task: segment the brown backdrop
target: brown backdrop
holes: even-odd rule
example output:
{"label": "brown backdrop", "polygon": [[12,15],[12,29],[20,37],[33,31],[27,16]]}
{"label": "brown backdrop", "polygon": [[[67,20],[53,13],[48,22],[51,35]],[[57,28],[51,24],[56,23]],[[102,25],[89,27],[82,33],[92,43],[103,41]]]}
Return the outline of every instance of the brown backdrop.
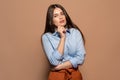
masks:
{"label": "brown backdrop", "polygon": [[81,71],[85,80],[119,80],[120,78],[120,58],[119,60],[120,54],[120,4],[119,6],[120,2],[119,0],[63,0],[59,1],[53,0],[20,0],[1,0],[0,3],[0,80],[46,80],[48,73],[48,62],[42,49],[41,42],[40,43],[41,34],[43,33],[45,24],[45,20],[47,8],[51,3],[59,3],[64,6],[74,22],[79,26],[83,32],[85,36],[86,40],[86,45],[85,45],[87,53],[86,57],[85,62],[80,68]]}

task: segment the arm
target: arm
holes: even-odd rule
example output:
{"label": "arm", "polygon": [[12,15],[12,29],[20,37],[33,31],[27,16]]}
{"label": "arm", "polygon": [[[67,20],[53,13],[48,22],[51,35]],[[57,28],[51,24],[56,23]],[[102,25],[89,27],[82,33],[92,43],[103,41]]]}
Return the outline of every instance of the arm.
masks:
{"label": "arm", "polygon": [[66,36],[64,32],[63,34],[63,31],[66,31],[64,27],[60,26],[62,27],[58,27],[57,30],[59,32],[60,36],[60,41],[58,46],[57,49],[62,56],[64,52],[64,48],[65,40]]}
{"label": "arm", "polygon": [[62,58],[62,56],[57,49],[54,49],[53,46],[50,41],[47,34],[44,34],[42,37],[42,42],[44,50],[47,56],[49,61],[52,65],[57,66],[60,62],[60,61]]}
{"label": "arm", "polygon": [[49,60],[52,65],[56,66],[61,63],[61,61],[63,57],[62,57],[64,50],[65,38],[66,37],[64,32],[63,34],[63,31],[65,31],[65,28],[61,27],[59,29],[58,27],[58,32],[59,32],[61,37],[60,40],[59,44],[57,48],[58,49],[54,49],[54,48],[48,36],[50,36],[48,34],[44,34],[42,37],[42,41],[45,52]]}
{"label": "arm", "polygon": [[77,37],[75,41],[76,42],[76,46],[75,49],[76,47],[76,52],[74,56],[75,57],[71,57],[70,61],[74,68],[78,67],[78,65],[83,63],[84,62],[85,54],[85,52],[86,54],[85,49],[82,37],[81,33],[77,30],[75,30],[75,32],[74,36],[76,36]]}
{"label": "arm", "polygon": [[62,37],[61,39],[60,37],[60,41],[58,46],[57,49],[62,56],[64,52],[64,50],[65,38],[66,37]]}
{"label": "arm", "polygon": [[78,67],[78,65],[83,63],[85,54],[85,50],[82,38],[81,33],[79,31],[75,31],[75,33],[74,37],[78,37],[76,38],[75,39],[76,44],[77,44],[75,48],[76,48],[76,52],[73,58],[72,56],[69,61],[64,62],[63,64],[59,64],[55,69],[60,70],[58,69],[62,69],[74,67],[74,68]]}

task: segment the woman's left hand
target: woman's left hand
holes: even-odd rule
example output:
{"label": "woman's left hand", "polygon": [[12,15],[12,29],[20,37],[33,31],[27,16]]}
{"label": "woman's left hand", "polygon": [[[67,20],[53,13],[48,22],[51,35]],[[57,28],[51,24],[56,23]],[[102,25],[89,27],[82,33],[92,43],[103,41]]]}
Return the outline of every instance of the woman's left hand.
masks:
{"label": "woman's left hand", "polygon": [[63,69],[63,65],[61,64],[60,64],[55,67],[54,68],[55,70],[59,70]]}
{"label": "woman's left hand", "polygon": [[70,61],[67,61],[63,63],[58,65],[55,67],[54,68],[55,70],[59,70],[63,69],[72,68],[72,65]]}

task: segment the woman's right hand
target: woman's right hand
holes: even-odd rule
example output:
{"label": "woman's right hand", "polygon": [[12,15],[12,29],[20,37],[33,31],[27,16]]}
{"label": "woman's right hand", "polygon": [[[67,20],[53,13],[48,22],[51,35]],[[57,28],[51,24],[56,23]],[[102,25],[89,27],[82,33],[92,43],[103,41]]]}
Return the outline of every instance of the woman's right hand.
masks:
{"label": "woman's right hand", "polygon": [[66,30],[63,26],[59,26],[57,29],[57,30],[60,34],[61,39],[63,37],[65,37],[66,31]]}

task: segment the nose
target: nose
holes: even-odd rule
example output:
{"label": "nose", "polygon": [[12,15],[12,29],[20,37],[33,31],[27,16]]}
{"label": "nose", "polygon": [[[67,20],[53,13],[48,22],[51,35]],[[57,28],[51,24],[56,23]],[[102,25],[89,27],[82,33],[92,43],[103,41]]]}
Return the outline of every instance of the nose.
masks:
{"label": "nose", "polygon": [[59,14],[59,18],[63,18],[63,15]]}
{"label": "nose", "polygon": [[59,15],[59,19],[63,19],[63,16],[61,15]]}

